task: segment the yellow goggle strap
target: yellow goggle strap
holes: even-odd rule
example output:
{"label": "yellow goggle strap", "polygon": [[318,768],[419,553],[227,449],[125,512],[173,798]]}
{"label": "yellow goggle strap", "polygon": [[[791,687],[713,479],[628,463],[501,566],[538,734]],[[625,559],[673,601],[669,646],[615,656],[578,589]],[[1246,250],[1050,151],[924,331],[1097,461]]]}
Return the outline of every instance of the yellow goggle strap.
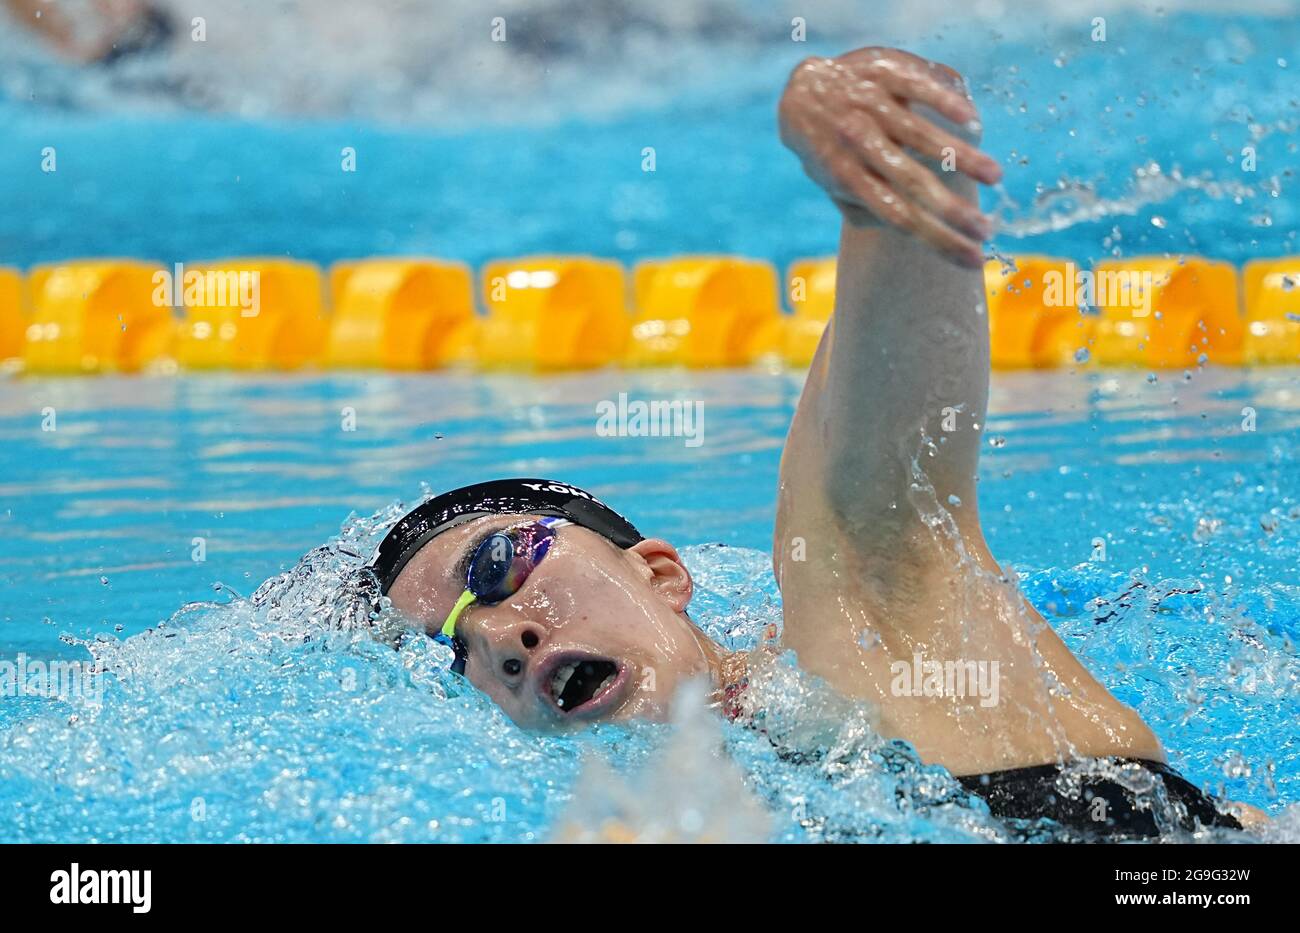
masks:
{"label": "yellow goggle strap", "polygon": [[472,591],[466,589],[458,599],[441,628],[441,634],[450,638],[455,638],[455,626],[459,618],[466,608],[478,599]]}

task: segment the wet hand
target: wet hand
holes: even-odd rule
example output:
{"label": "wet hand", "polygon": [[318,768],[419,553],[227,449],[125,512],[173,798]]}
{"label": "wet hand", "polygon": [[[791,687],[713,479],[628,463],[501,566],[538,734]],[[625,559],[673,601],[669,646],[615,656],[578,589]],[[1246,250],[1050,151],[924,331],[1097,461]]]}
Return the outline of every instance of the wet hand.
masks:
{"label": "wet hand", "polygon": [[[978,269],[984,260],[980,243],[991,234],[991,221],[959,190],[961,177],[992,185],[1003,177],[999,163],[978,149],[978,114],[959,75],[950,68],[898,50],[867,47],[833,59],[809,58],[796,67],[782,96],[778,114],[782,141],[800,157],[809,176],[830,194],[848,222],[860,226],[885,224],[915,235],[958,264]],[[916,106],[933,111],[941,120],[932,119]],[[938,124],[945,120],[955,124],[950,130]],[[938,173],[920,160],[938,164]]]}

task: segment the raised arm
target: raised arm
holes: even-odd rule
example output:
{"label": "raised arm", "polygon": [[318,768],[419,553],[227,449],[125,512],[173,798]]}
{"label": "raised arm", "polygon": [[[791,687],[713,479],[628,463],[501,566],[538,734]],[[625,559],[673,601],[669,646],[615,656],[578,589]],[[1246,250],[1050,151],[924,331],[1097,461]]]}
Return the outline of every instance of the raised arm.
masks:
{"label": "raised arm", "polygon": [[[1120,704],[1090,675],[1002,572],[985,545],[976,505],[976,471],[988,394],[989,348],[979,241],[989,230],[976,205],[976,182],[995,182],[999,168],[972,145],[979,125],[955,72],[904,53],[870,48],[833,60],[810,60],[794,73],[781,105],[782,136],[843,211],[835,313],[812,365],[782,456],[774,561],[783,601],[785,640],[805,667],[845,693],[872,700],[882,734],[908,739],[923,757],[965,775],[1099,754],[1162,759],[1160,744],[1135,712]],[[895,676],[919,657],[992,669],[993,695],[980,698],[918,695],[898,686]]]}
{"label": "raised arm", "polygon": [[995,182],[1002,175],[995,161],[975,148],[977,115],[957,74],[947,68],[895,50],[863,49],[837,59],[811,59],[796,69],[781,101],[781,138],[800,156],[810,176],[826,189],[843,214],[838,266],[836,309],[808,377],[783,458],[778,548],[790,513],[807,514],[809,507],[840,525],[861,545],[897,554],[912,549],[926,516],[910,503],[927,484],[965,532],[978,533],[974,480],[988,387],[988,330],[983,298],[981,241],[990,227],[977,205],[976,181]]}
{"label": "raised arm", "polygon": [[[74,14],[49,0],[3,0],[4,4],[21,23],[45,37],[60,55],[78,62],[86,63],[100,60],[112,50],[115,42],[129,26],[145,16],[146,9],[141,0],[98,0],[93,7],[93,13],[83,7]],[[73,14],[84,20],[88,15],[93,26],[91,30],[80,30],[74,27]]]}
{"label": "raised arm", "polygon": [[9,10],[22,24],[46,37],[61,50],[67,52],[73,51],[76,41],[75,31],[61,8],[41,0],[5,0],[5,5]]}

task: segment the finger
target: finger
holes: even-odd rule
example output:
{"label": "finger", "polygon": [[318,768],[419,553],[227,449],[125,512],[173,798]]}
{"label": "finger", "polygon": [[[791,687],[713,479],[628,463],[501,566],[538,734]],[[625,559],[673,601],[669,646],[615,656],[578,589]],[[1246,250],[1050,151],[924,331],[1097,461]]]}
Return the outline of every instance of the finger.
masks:
{"label": "finger", "polygon": [[915,226],[912,218],[913,208],[879,176],[869,171],[865,171],[854,161],[845,164],[832,178],[836,191],[832,198],[844,209],[866,210],[879,221],[912,233]]}
{"label": "finger", "polygon": [[924,104],[955,123],[962,125],[978,120],[978,111],[966,95],[963,86],[961,90],[940,79],[926,67],[897,62],[890,62],[883,65],[876,65],[875,80],[897,98]]}
{"label": "finger", "polygon": [[959,72],[945,64],[927,59],[913,53],[898,48],[866,47],[842,55],[832,60],[856,67],[888,65],[912,70],[922,74],[932,74],[941,82],[960,90],[963,85],[963,79]]}
{"label": "finger", "polygon": [[922,239],[952,261],[967,268],[982,268],[983,252],[978,242],[954,230],[916,204],[901,197],[885,179],[869,171],[842,166],[832,179],[837,189],[833,197],[848,221],[859,226],[869,226],[873,218]]}
{"label": "finger", "polygon": [[958,265],[972,269],[979,269],[983,267],[984,258],[980,243],[963,235],[924,210],[916,210],[913,217],[914,234],[932,246],[946,257]]}
{"label": "finger", "polygon": [[861,119],[847,120],[845,135],[866,165],[902,194],[951,225],[981,239],[990,233],[989,222],[979,210],[978,206],[970,203],[945,186],[930,170],[915,160],[886,137],[874,121],[862,115]]}
{"label": "finger", "polygon": [[994,159],[967,142],[913,113],[908,108],[885,101],[875,107],[878,117],[891,137],[897,142],[941,164],[951,156],[958,171],[986,184],[996,184],[1002,177],[1001,167]]}

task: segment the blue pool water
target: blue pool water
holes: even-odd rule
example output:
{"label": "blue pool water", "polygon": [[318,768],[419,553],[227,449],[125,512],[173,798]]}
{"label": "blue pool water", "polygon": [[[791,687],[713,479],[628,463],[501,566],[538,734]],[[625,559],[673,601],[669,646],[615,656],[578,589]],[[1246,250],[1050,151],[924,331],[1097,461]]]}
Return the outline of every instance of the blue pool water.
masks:
{"label": "blue pool water", "polygon": [[[317,554],[295,579],[249,603],[252,591],[337,531],[350,512],[366,515],[425,480],[448,486],[488,475],[541,473],[566,476],[625,508],[647,530],[681,543],[703,590],[694,614],[709,631],[739,647],[780,616],[767,557],[779,449],[799,384],[790,374],[603,374],[535,380],[428,377],[22,381],[3,386],[4,509],[0,538],[0,609],[7,655],[85,657],[88,645],[112,672],[100,707],[36,699],[0,703],[0,791],[6,839],[545,839],[615,793],[616,780],[647,780],[646,807],[661,817],[680,782],[643,776],[674,731],[663,726],[602,727],[583,737],[539,738],[520,732],[480,696],[445,696],[426,642],[395,652],[363,637],[331,633],[346,554]],[[1300,399],[1294,370],[1207,371],[1149,382],[1144,375],[1026,374],[997,377],[980,497],[995,552],[1022,574],[1024,589],[1103,683],[1142,712],[1191,779],[1275,812],[1300,796],[1295,724],[1300,718],[1300,498],[1294,466],[1300,445]],[[744,831],[772,838],[999,839],[996,825],[951,800],[942,778],[916,767],[888,770],[876,760],[864,709],[838,713],[849,770],[792,766],[747,730],[725,726],[726,745],[770,821]],[[678,439],[596,437],[594,404],[621,391],[703,400],[706,441],[690,450]],[[828,702],[810,684],[791,684],[782,696],[796,719]],[[691,755],[709,757],[720,724],[699,724]],[[624,778],[586,777],[597,789],[575,797],[574,782],[603,762]],[[344,552],[366,553],[368,523],[348,527]],[[689,799],[676,804],[724,819],[723,804]],[[55,407],[59,429],[41,433],[39,409]],[[341,430],[343,407],[356,409],[356,432]],[[1256,409],[1256,431],[1241,430],[1244,406]],[[195,537],[206,540],[206,561],[193,561]],[[1094,538],[1106,540],[1106,561],[1094,559]]]}
{"label": "blue pool water", "polygon": [[[735,838],[1000,841],[1008,832],[958,793],[947,776],[878,741],[868,717],[783,668],[770,688],[771,717],[808,745],[829,721],[834,739],[821,765],[794,765],[756,735],[686,709],[677,725],[602,726],[578,737],[540,738],[517,731],[491,704],[432,673],[435,647],[415,640],[394,651],[337,625],[348,606],[339,586],[398,500],[492,475],[553,474],[590,488],[684,550],[701,589],[693,614],[714,636],[740,648],[781,616],[767,554],[780,446],[801,384],[798,373],[601,373],[540,379],[451,375],[15,379],[0,380],[0,658],[96,660],[105,674],[102,699],[0,698],[0,840],[527,840],[582,837],[612,814],[650,834]],[[510,102],[467,79],[402,105],[401,94],[324,103],[308,122],[283,113],[299,88],[266,91],[252,120],[180,109],[141,74],[127,109],[95,82],[19,56],[1,40],[0,262],[22,265],[76,255],[127,254],[171,260],[276,252],[324,262],[353,255],[428,253],[473,261],[535,251],[586,251],[625,259],[692,251],[731,251],[784,262],[834,249],[835,216],[775,141],[771,109],[784,72],[805,53],[896,39],[968,71],[986,118],[988,147],[1009,167],[1001,251],[1056,252],[1086,261],[1110,254],[1187,250],[1237,260],[1296,252],[1297,18],[1113,14],[1104,49],[1067,16],[1038,28],[974,21],[880,36],[858,27],[800,48],[756,17],[749,41],[646,85],[607,64],[615,94],[594,110],[572,105],[564,82],[513,87]],[[1300,370],[997,374],[979,503],[995,553],[1019,572],[1025,592],[1102,682],[1143,714],[1191,780],[1277,815],[1274,837],[1300,841],[1300,760],[1300,469]],[[704,401],[705,441],[597,437],[595,403],[621,393]],[[357,147],[359,172],[339,172],[340,147]],[[59,149],[58,172],[38,172],[44,145]],[[1257,147],[1257,172],[1239,168],[1244,145]],[[641,172],[643,147],[656,147],[658,171]],[[492,99],[488,119],[466,113]]]}
{"label": "blue pool water", "polygon": [[[1088,24],[1070,17],[1031,29],[1043,14],[987,22],[926,20],[909,35],[900,25],[885,33],[857,12],[828,37],[814,28],[807,43],[790,43],[784,21],[757,21],[749,48],[710,55],[706,39],[691,64],[663,75],[659,58],[648,53],[606,66],[579,89],[538,79],[508,83],[485,65],[477,23],[458,35],[440,21],[439,46],[461,69],[417,98],[395,94],[381,124],[368,117],[379,105],[338,94],[327,101],[336,108],[309,122],[274,113],[254,122],[230,114],[174,113],[176,95],[145,95],[134,109],[105,113],[100,82],[0,57],[0,204],[0,262],[21,265],[82,255],[136,255],[171,262],[238,255],[286,254],[322,262],[365,255],[428,254],[471,261],[536,252],[588,252],[627,260],[674,253],[723,251],[787,261],[835,250],[837,215],[775,136],[775,101],[789,69],[805,55],[897,41],[967,72],[986,125],[986,148],[1006,165],[1007,232],[994,239],[998,250],[1053,252],[1086,262],[1118,252],[1192,251],[1237,261],[1296,252],[1300,205],[1293,193],[1300,100],[1300,17],[1110,14],[1106,43],[1091,42]],[[247,95],[276,86],[276,53],[300,55],[300,36],[271,47]],[[283,75],[281,97],[258,106],[291,108],[308,90]],[[147,74],[117,77],[126,88],[152,87]],[[57,151],[57,172],[40,172],[44,147]],[[164,71],[155,81],[166,87],[197,77]],[[343,147],[356,149],[356,172],[341,171]],[[1256,149],[1255,171],[1242,171],[1242,148]],[[655,173],[642,172],[644,148],[655,149]],[[593,114],[583,102],[615,94],[621,92]]]}

